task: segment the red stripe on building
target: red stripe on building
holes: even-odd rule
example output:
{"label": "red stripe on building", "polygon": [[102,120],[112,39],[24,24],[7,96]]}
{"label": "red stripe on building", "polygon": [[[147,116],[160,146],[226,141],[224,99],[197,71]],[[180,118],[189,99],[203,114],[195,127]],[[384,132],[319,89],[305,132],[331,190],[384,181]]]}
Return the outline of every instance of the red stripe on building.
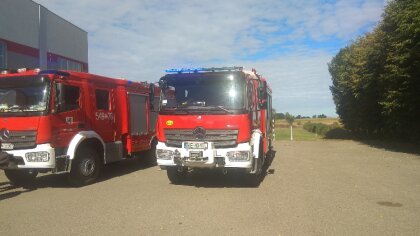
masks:
{"label": "red stripe on building", "polygon": [[35,48],[20,44],[7,40],[0,38],[0,41],[2,41],[6,44],[7,50],[12,52],[21,54],[32,57],[39,58],[39,50],[36,48]]}

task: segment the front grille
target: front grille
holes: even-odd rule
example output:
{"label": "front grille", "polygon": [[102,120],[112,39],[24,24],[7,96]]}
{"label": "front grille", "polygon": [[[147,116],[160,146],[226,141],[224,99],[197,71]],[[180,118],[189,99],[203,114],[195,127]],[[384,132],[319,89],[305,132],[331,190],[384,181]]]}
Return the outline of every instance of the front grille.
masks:
{"label": "front grille", "polygon": [[166,145],[172,147],[182,147],[182,142],[187,141],[206,141],[214,143],[215,148],[224,148],[236,146],[237,142],[237,139],[239,131],[237,130],[205,130],[205,137],[201,139],[197,139],[194,133],[194,129],[164,129],[164,132],[166,140]]}
{"label": "front grille", "polygon": [[34,148],[36,145],[36,140],[37,132],[35,131],[10,131],[9,137],[10,138],[1,140],[1,142],[6,143],[12,143],[14,147],[13,146],[13,150]]}

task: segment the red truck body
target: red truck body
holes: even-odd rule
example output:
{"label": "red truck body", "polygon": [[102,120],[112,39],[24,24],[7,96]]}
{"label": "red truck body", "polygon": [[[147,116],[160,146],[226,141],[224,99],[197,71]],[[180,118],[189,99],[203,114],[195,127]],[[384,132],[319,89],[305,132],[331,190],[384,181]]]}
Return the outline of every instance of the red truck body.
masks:
{"label": "red truck body", "polygon": [[159,83],[162,90],[162,107],[159,113],[157,133],[158,143],[156,150],[157,163],[162,169],[166,169],[169,179],[174,183],[184,181],[189,171],[202,168],[221,169],[225,172],[230,169],[238,169],[243,170],[258,181],[267,155],[271,148],[271,143],[274,137],[274,122],[272,118],[271,91],[266,80],[254,71],[244,71],[242,67],[224,67],[222,68],[208,68],[169,70],[167,75],[161,78]]}
{"label": "red truck body", "polygon": [[142,152],[153,149],[157,115],[159,106],[160,88],[146,83],[133,82],[122,79],[116,79],[85,73],[66,71],[56,71],[24,70],[17,73],[3,72],[0,76],[0,139],[1,145],[0,166],[12,182],[23,182],[32,179],[37,172],[51,171],[55,173],[67,172],[72,183],[79,185],[91,183],[99,174],[100,166],[134,156]]}

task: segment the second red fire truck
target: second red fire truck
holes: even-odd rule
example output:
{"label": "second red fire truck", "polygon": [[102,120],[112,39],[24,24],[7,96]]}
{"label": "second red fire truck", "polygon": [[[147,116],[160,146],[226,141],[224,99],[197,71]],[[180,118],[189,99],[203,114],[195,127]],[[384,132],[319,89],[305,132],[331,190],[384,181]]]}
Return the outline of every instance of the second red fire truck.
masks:
{"label": "second red fire truck", "polygon": [[[34,179],[39,172],[67,173],[71,183],[78,186],[92,183],[98,176],[102,165],[121,160],[125,158],[137,156],[144,151],[153,150],[155,143],[155,127],[159,105],[160,89],[152,84],[133,82],[122,79],[114,79],[86,73],[50,70],[28,70],[22,69],[14,73],[7,71],[2,71],[0,75],[0,141],[1,145],[0,160],[0,169],[4,170],[6,175],[11,182],[17,184],[24,184]],[[144,158],[144,154],[139,157]]]}
{"label": "second red fire truck", "polygon": [[254,70],[248,72],[241,67],[223,67],[221,68],[201,68],[168,70],[166,75],[161,78],[159,83],[162,90],[161,109],[159,113],[157,133],[158,143],[156,149],[157,163],[162,169],[166,169],[169,180],[173,183],[181,183],[185,181],[190,171],[196,169],[220,169],[226,172],[230,170],[242,170],[249,175],[251,183],[259,184],[264,163],[271,148],[274,131],[274,126],[272,118],[272,103],[271,90],[266,80]]}

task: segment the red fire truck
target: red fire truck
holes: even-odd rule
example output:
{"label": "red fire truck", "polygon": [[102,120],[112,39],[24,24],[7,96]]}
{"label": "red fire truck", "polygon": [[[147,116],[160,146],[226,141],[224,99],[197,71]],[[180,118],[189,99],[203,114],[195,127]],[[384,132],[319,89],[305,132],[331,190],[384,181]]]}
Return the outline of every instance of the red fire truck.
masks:
{"label": "red fire truck", "polygon": [[157,162],[160,167],[167,170],[167,176],[172,183],[182,183],[187,178],[189,171],[201,168],[222,169],[225,174],[229,170],[242,170],[249,175],[251,183],[259,184],[262,168],[274,136],[274,127],[272,118],[272,92],[265,79],[254,70],[246,71],[241,67],[223,67],[216,68],[173,69],[167,70],[167,74],[160,79],[159,84],[162,90],[161,107],[158,118],[157,131],[158,143],[156,149]]}
{"label": "red fire truck", "polygon": [[152,84],[133,82],[122,79],[114,79],[86,73],[50,70],[42,71],[38,69],[32,70],[21,69],[14,73],[7,71],[2,71],[0,75],[0,140],[1,144],[0,161],[0,169],[4,169],[5,174],[12,183],[19,184],[24,184],[34,179],[39,172],[68,173],[69,181],[74,185],[83,185],[91,183],[98,177],[102,165],[135,156],[153,148],[155,144],[155,133],[157,114],[159,106],[160,89]]}

